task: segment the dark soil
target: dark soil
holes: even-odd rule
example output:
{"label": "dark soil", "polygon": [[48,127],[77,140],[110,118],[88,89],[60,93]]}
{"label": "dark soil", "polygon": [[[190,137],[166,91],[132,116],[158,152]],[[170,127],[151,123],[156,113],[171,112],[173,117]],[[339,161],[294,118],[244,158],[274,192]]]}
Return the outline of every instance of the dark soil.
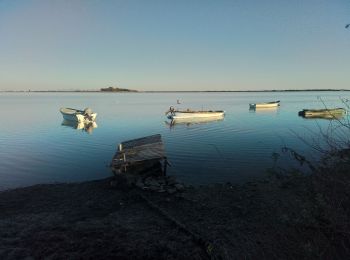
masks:
{"label": "dark soil", "polygon": [[[332,190],[323,192],[322,182],[311,176],[275,176],[266,181],[246,184],[242,186],[227,185],[216,185],[193,188],[189,187],[184,192],[175,194],[159,193],[133,188],[128,189],[112,188],[110,184],[111,179],[73,184],[40,185],[7,191],[0,193],[0,259],[170,259],[317,259],[321,258],[344,259],[350,256],[349,212],[346,208],[349,204],[349,179],[341,180],[347,190],[341,197],[343,205],[332,206],[334,201]],[[332,210],[335,214],[327,214]]]}

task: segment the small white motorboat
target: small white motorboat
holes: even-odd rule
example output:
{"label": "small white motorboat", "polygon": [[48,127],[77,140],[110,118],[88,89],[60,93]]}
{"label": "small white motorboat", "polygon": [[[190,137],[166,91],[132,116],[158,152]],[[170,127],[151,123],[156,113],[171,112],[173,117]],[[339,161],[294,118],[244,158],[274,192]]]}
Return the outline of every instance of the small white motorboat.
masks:
{"label": "small white motorboat", "polygon": [[80,110],[69,108],[61,108],[60,111],[62,114],[64,119],[69,121],[82,122],[92,122],[96,120],[97,114],[98,113],[93,113],[91,109],[89,108],[83,109],[85,110]]}
{"label": "small white motorboat", "polygon": [[168,111],[165,113],[168,118],[171,119],[175,120],[182,119],[204,118],[219,118],[224,116],[225,111],[219,110],[220,111],[205,110],[197,111],[188,109],[186,110],[179,110],[175,109],[172,107],[170,107]]}
{"label": "small white motorboat", "polygon": [[280,105],[280,101],[272,101],[274,102],[258,103],[253,103],[249,104],[250,108],[254,109],[257,108],[267,108],[278,107]]}

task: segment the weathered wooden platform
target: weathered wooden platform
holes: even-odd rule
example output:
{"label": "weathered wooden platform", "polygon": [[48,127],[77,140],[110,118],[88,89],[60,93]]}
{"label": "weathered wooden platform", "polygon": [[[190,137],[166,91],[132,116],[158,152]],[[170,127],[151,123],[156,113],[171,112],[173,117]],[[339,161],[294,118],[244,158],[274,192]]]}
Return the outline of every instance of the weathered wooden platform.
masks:
{"label": "weathered wooden platform", "polygon": [[137,169],[138,170],[142,170],[142,167],[146,168],[154,165],[162,163],[163,165],[163,170],[164,174],[166,173],[167,159],[165,152],[164,146],[162,142],[161,134],[154,135],[145,137],[131,140],[123,142],[119,144],[118,149],[112,160],[111,166],[112,170],[116,173],[121,173],[126,172]]}

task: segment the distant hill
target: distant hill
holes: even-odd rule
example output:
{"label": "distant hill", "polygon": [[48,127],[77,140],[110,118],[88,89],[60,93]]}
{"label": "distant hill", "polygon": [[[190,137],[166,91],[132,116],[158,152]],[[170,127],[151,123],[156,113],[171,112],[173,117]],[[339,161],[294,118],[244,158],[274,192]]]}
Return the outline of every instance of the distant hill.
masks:
{"label": "distant hill", "polygon": [[132,90],[123,88],[113,87],[109,87],[107,88],[101,88],[100,91],[103,92],[137,92],[137,90]]}

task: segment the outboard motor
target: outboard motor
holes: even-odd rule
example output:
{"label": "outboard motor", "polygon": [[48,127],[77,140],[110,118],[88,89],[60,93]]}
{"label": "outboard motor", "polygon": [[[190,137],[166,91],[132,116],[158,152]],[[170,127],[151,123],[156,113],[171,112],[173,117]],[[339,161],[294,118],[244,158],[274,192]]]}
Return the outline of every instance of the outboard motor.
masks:
{"label": "outboard motor", "polygon": [[92,112],[91,108],[85,108],[84,110],[84,114],[87,115],[91,115],[92,113]]}
{"label": "outboard motor", "polygon": [[93,113],[91,109],[89,108],[85,108],[83,112],[84,112],[84,117],[89,120],[92,121],[92,115]]}

